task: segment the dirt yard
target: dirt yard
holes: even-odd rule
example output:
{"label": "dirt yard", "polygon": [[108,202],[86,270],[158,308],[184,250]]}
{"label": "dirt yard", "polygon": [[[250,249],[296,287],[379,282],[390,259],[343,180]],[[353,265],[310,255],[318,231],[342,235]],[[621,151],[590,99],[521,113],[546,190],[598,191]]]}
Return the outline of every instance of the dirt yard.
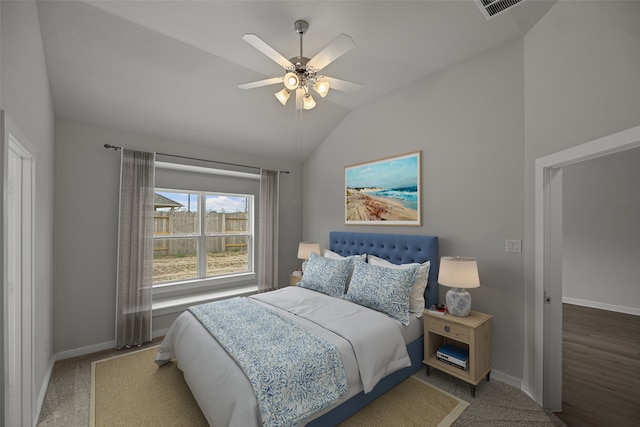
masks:
{"label": "dirt yard", "polygon": [[[166,256],[163,255],[154,257],[154,283],[179,280],[195,279],[197,275],[197,263],[196,256]],[[207,268],[207,276],[210,276],[242,271],[247,271],[248,267],[248,258],[247,253],[235,252],[218,252],[216,253],[208,253]]]}

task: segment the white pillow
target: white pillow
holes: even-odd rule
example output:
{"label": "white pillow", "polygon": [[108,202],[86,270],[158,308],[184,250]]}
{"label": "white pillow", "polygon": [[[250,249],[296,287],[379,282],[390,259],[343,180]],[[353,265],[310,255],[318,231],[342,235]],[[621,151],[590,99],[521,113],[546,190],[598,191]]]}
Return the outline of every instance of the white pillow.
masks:
{"label": "white pillow", "polygon": [[389,268],[402,269],[412,268],[419,265],[418,275],[417,273],[411,292],[409,300],[409,312],[414,313],[418,318],[422,316],[423,311],[425,307],[424,293],[427,286],[428,278],[430,267],[430,261],[427,261],[421,264],[415,263],[397,265],[378,257],[369,254],[368,261],[370,264]]}
{"label": "white pillow", "polygon": [[355,255],[343,256],[327,249],[325,249],[324,252],[324,257],[328,258],[337,259],[352,258],[356,259],[360,259],[364,261],[366,261],[367,254]]}

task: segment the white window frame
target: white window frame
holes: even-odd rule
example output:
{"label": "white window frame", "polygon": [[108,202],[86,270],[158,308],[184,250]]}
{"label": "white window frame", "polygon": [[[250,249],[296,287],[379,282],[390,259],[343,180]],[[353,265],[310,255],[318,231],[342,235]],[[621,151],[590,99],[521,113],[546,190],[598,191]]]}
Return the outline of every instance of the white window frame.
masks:
{"label": "white window frame", "polygon": [[[179,297],[209,291],[235,287],[256,280],[255,263],[255,195],[247,194],[182,189],[158,188],[153,191],[160,192],[168,192],[198,194],[199,230],[195,233],[191,233],[154,236],[154,239],[197,238],[198,251],[197,278],[185,280],[154,283],[153,288],[154,299],[161,298]],[[248,216],[247,232],[234,234],[206,233],[205,227],[206,215],[206,195],[220,195],[246,198],[248,202],[247,210]],[[222,237],[241,236],[247,237],[248,271],[214,276],[206,278],[206,238],[211,237]]]}

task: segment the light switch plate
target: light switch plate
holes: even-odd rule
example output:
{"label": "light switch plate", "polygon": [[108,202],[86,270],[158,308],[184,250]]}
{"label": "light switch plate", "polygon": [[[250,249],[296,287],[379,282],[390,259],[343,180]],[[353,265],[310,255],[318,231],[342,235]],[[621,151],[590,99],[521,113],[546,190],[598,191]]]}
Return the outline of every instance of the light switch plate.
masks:
{"label": "light switch plate", "polygon": [[505,240],[505,252],[520,253],[521,253],[522,249],[521,240],[515,239],[509,239]]}

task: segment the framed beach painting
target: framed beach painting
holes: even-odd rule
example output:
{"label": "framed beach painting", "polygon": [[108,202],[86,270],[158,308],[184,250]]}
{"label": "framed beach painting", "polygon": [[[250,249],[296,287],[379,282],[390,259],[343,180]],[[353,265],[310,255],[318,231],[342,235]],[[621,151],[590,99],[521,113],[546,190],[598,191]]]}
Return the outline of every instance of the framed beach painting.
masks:
{"label": "framed beach painting", "polygon": [[350,225],[421,225],[421,180],[420,176],[421,166],[421,151],[411,153],[345,167],[345,224]]}

